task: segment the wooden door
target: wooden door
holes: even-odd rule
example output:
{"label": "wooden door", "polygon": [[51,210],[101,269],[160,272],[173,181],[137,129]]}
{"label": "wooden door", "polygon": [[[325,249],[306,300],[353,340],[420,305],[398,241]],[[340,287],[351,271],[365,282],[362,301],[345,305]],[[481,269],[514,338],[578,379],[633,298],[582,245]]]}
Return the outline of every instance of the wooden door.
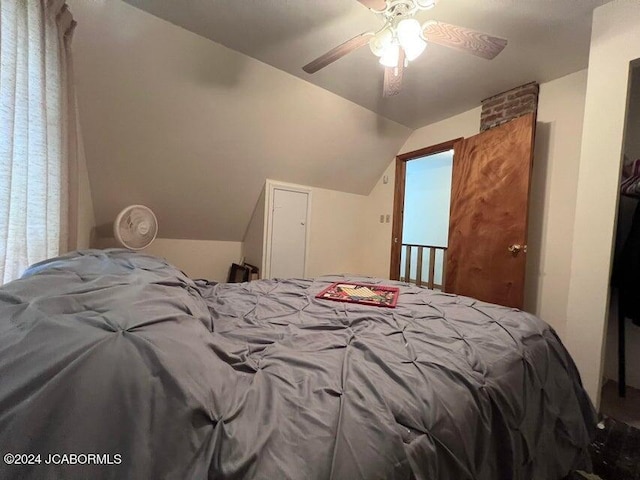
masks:
{"label": "wooden door", "polygon": [[459,142],[456,146],[453,165],[451,207],[447,258],[445,291],[511,307],[522,308],[524,296],[528,202],[535,127],[535,114],[529,114]]}

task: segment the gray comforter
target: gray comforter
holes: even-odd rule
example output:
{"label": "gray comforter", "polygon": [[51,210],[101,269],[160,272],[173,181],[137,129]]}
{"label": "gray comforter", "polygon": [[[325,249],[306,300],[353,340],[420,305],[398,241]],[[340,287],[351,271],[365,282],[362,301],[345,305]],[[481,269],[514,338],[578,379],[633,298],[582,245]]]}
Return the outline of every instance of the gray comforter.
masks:
{"label": "gray comforter", "polygon": [[589,466],[586,451],[596,419],[571,358],[552,329],[544,322],[523,312],[411,286],[402,286],[397,309],[387,309],[314,299],[315,295],[338,277],[309,280],[264,280],[243,284],[213,284],[192,280],[159,258],[117,250],[76,253],[31,267],[23,278],[0,288],[0,455],[13,455],[0,461],[0,478],[67,479],[413,479],[561,479],[573,468]]}

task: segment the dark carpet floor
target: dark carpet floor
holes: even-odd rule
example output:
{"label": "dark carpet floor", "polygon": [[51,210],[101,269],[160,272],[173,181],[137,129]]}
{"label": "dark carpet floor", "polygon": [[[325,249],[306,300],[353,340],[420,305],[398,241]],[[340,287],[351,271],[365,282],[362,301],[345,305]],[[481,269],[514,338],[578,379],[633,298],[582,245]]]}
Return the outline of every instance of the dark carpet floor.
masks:
{"label": "dark carpet floor", "polygon": [[622,422],[606,417],[601,423],[591,448],[591,455],[593,460],[594,474],[598,475],[602,480],[640,480],[640,430],[632,427]]}

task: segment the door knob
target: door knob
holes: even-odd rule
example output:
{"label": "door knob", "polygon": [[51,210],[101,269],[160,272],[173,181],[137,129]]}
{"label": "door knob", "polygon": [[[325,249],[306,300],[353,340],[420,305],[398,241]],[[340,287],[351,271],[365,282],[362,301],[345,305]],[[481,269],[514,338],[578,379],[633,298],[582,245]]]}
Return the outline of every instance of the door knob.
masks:
{"label": "door knob", "polygon": [[517,257],[522,250],[525,254],[527,251],[527,245],[513,244],[508,247],[508,251],[515,257]]}

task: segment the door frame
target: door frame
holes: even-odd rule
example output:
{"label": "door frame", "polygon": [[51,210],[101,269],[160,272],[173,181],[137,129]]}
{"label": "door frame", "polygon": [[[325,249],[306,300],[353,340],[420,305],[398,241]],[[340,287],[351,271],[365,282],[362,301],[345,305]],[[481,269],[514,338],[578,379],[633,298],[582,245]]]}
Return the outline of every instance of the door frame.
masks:
{"label": "door frame", "polygon": [[400,272],[402,237],[406,172],[406,162],[419,158],[452,150],[454,151],[453,160],[455,163],[455,147],[457,143],[464,139],[462,136],[458,138],[396,156],[395,181],[394,192],[393,215],[393,219],[391,239],[391,253],[389,278],[392,280],[399,280]]}
{"label": "door frame", "polygon": [[273,227],[273,208],[274,194],[275,190],[283,190],[307,194],[307,207],[305,225],[305,251],[303,273],[304,277],[307,278],[307,272],[310,241],[311,210],[312,196],[312,188],[305,186],[267,179],[265,185],[265,209],[264,213],[265,217],[263,251],[263,278],[267,279],[271,278],[271,238]]}

